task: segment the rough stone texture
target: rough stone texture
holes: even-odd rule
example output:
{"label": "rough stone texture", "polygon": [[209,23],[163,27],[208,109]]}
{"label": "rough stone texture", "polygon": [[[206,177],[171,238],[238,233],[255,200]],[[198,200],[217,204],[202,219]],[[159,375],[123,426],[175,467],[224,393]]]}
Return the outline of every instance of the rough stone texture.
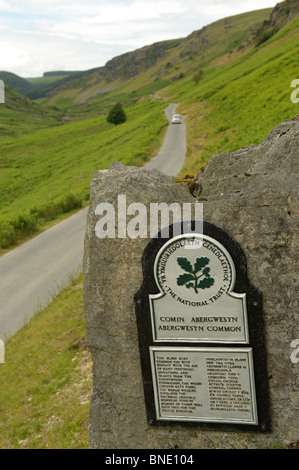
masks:
{"label": "rough stone texture", "polygon": [[[159,447],[159,435],[150,437],[151,433],[147,425],[144,401],[134,301],[134,295],[142,283],[142,274],[141,257],[149,238],[145,239],[98,239],[95,234],[95,225],[99,217],[95,215],[95,208],[99,203],[108,202],[116,208],[118,194],[127,196],[127,206],[134,202],[142,202],[149,209],[150,202],[165,202],[170,204],[175,201],[194,202],[185,184],[175,184],[173,179],[155,170],[125,167],[117,162],[111,166],[109,170],[96,172],[92,181],[90,203],[85,244],[84,263],[84,303],[87,343],[91,351],[93,362],[94,385],[91,404],[89,433],[91,447],[108,448],[144,448]],[[162,447],[168,441],[167,448],[172,446],[171,439],[163,439]]]}
{"label": "rough stone texture", "polygon": [[252,283],[262,291],[263,298],[271,409],[273,433],[267,440],[258,438],[256,442],[278,441],[284,444],[298,440],[299,430],[299,364],[293,364],[290,359],[292,340],[299,338],[298,323],[298,301],[299,281],[298,277],[299,219],[299,198],[298,194],[299,168],[299,117],[276,126],[267,139],[257,147],[251,146],[230,154],[220,154],[212,157],[202,172],[197,176],[202,189],[200,196],[204,201],[204,218],[217,224],[232,234],[242,247],[247,258],[248,276]]}
{"label": "rough stone texture", "polygon": [[100,239],[95,236],[95,225],[98,219],[94,211],[99,202],[111,202],[116,208],[118,194],[127,194],[127,203],[142,202],[148,207],[151,202],[193,202],[186,185],[175,183],[173,179],[155,170],[147,170],[115,164],[109,171],[96,171],[92,183],[84,256],[84,302],[87,342],[93,358],[94,385],[90,413],[89,437],[91,448],[155,449],[186,448],[264,448],[279,442],[282,446],[297,441],[299,424],[298,381],[299,364],[293,364],[290,359],[292,340],[298,338],[298,167],[299,122],[295,119],[279,125],[258,147],[251,146],[231,154],[222,154],[212,157],[198,178],[202,189],[199,198],[204,204],[204,219],[223,227],[239,242],[247,258],[249,280],[263,292],[272,426],[271,434],[207,431],[198,428],[170,427],[152,427],[147,424],[143,392],[134,304],[134,295],[142,283],[141,255],[149,239]]}

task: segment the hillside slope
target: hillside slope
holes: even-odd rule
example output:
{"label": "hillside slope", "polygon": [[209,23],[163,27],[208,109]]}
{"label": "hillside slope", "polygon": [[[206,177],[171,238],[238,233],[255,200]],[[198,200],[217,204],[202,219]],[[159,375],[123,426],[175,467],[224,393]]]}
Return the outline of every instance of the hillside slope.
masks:
{"label": "hillside slope", "polygon": [[0,71],[0,78],[16,92],[32,100],[40,98],[51,92],[54,89],[61,85],[66,83],[71,80],[73,81],[86,75],[88,75],[98,68],[91,71],[65,72],[58,71],[56,72],[45,72],[43,77],[35,78],[23,78],[13,73],[4,71]]}
{"label": "hillside slope", "polygon": [[127,165],[143,165],[146,160],[155,155],[161,144],[168,122],[164,114],[165,103],[156,100],[144,99],[133,107],[126,108],[127,120],[124,124],[115,126],[106,122],[106,118],[101,116],[21,134],[12,138],[0,137],[1,152],[0,161],[0,250],[7,248],[23,240],[27,237],[39,231],[41,227],[50,221],[58,218],[63,214],[79,208],[88,201],[91,178],[95,170],[108,168],[111,162],[118,160]]}
{"label": "hillside slope", "polygon": [[[187,156],[182,173],[196,173],[213,154],[233,151],[247,145],[260,143],[274,126],[299,114],[298,104],[291,101],[291,82],[298,77],[299,32],[299,17],[290,0],[270,10],[260,10],[221,20],[184,39],[155,44],[112,60],[108,66],[72,80],[50,93],[46,99],[32,102],[7,88],[6,103],[0,106],[0,180],[0,248],[6,248],[40,229],[42,224],[87,202],[92,171],[108,167],[111,161],[117,160],[130,165],[142,165],[155,155],[164,135],[168,123],[163,112],[169,102],[179,103],[179,112],[186,116],[187,132]],[[107,112],[116,101],[123,102],[128,121],[118,127],[106,123]],[[130,59],[133,65],[130,74],[124,73]],[[198,79],[193,76],[199,71],[204,71]]]}
{"label": "hillside slope", "polygon": [[299,33],[299,17],[297,13],[291,21],[287,23],[267,40],[235,61],[220,68],[208,70],[197,85],[190,77],[163,90],[163,95],[180,103],[179,112],[186,115],[188,150],[185,165],[183,172],[194,172],[214,154],[222,152],[231,152],[247,145],[260,143],[273,128],[281,122],[292,118],[299,113],[299,105],[291,100],[291,82],[298,77]]}
{"label": "hillside slope", "polygon": [[0,146],[3,138],[9,137],[34,131],[38,129],[59,125],[60,121],[61,112],[57,109],[34,102],[16,92],[9,86],[5,84],[5,103],[0,105]]}
{"label": "hillside slope", "polygon": [[6,85],[8,85],[16,92],[23,95],[23,96],[28,97],[28,95],[34,86],[25,79],[15,74],[10,72],[0,71],[0,79],[3,80]]}
{"label": "hillside slope", "polygon": [[97,97],[108,93],[120,86],[126,87],[127,92],[136,92],[142,87],[152,85],[155,92],[172,82],[178,80],[202,67],[206,67],[218,58],[231,53],[230,58],[225,61],[232,60],[244,52],[244,47],[238,47],[246,41],[246,47],[252,46],[256,35],[262,25],[269,17],[272,9],[263,9],[223,19],[192,33],[185,38],[156,43],[116,57],[107,62],[105,66],[75,81],[71,80],[49,93],[45,102],[53,104],[81,105]]}

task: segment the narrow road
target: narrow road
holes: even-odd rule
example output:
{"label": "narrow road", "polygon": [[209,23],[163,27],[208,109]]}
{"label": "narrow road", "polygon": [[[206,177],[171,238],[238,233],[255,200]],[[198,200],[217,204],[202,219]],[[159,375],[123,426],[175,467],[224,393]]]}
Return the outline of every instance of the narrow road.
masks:
{"label": "narrow road", "polygon": [[[82,264],[84,247],[83,243],[86,227],[87,207],[34,238],[0,257],[0,339],[6,340],[15,333],[40,309],[45,307],[61,289],[69,284],[71,277],[77,275],[82,269]],[[144,167],[149,168],[156,168],[171,176],[176,175],[182,167],[185,156],[185,127],[184,123],[174,125],[170,123],[164,142],[157,156]],[[171,122],[171,116],[174,112],[176,105],[171,103],[165,113]]]}
{"label": "narrow road", "polygon": [[168,127],[164,141],[158,154],[149,162],[145,166],[145,168],[155,168],[160,170],[170,176],[176,176],[182,168],[185,159],[186,149],[186,133],[184,121],[180,124],[171,124],[171,117],[175,112],[176,104],[170,104],[165,112],[170,124]]}
{"label": "narrow road", "polygon": [[0,336],[4,341],[17,331],[40,309],[46,306],[61,289],[69,285],[71,276],[78,274],[82,270],[83,250],[83,243],[86,227],[87,208],[85,208],[63,221],[0,257]]}

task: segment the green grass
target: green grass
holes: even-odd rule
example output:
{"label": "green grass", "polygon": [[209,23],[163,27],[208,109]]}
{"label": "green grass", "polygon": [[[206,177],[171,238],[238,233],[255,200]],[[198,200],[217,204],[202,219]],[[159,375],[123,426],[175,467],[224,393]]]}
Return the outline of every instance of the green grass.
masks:
{"label": "green grass", "polygon": [[71,449],[88,448],[88,427],[90,398],[92,386],[91,361],[89,353],[85,346],[85,341],[81,274],[81,276],[59,295],[54,300],[45,310],[36,314],[32,320],[10,339],[5,343],[5,363],[0,365],[0,449],[17,449],[21,448],[34,449]]}
{"label": "green grass", "polygon": [[291,102],[290,98],[291,90],[290,85],[292,80],[298,76],[299,35],[298,36],[299,20],[275,35],[268,41],[241,58],[219,69],[208,70],[197,85],[191,80],[186,80],[175,86],[168,88],[167,93],[171,93],[173,98],[181,103],[179,112],[187,115],[188,149],[187,158],[182,172],[195,172],[214,154],[222,152],[231,152],[250,144],[258,145],[276,125],[285,120],[290,119],[299,113],[299,105]]}
{"label": "green grass", "polygon": [[5,248],[16,243],[24,237],[36,232],[44,223],[72,209],[80,207],[88,202],[91,178],[95,170],[108,168],[112,161],[120,161],[127,165],[141,165],[159,149],[167,124],[167,120],[164,114],[165,103],[147,99],[125,109],[128,120],[123,124],[116,126],[107,123],[104,116],[83,120],[22,135],[17,138],[4,140],[0,157],[0,248]]}
{"label": "green grass", "polygon": [[5,104],[0,104],[0,147],[2,153],[2,145],[9,139],[18,137],[22,134],[53,126],[56,126],[60,124],[59,118],[61,114],[61,111],[33,102],[26,98],[14,92],[7,84],[5,87]]}
{"label": "green grass", "polygon": [[[153,67],[126,81],[114,81],[109,89],[109,82],[99,82],[99,71],[94,71],[91,75],[82,73],[72,88],[67,87],[47,103],[56,104],[54,109],[9,93],[9,100],[5,106],[0,106],[0,116],[5,124],[0,129],[0,249],[7,249],[39,230],[46,223],[87,203],[90,183],[93,171],[109,167],[112,161],[121,161],[126,164],[140,166],[156,153],[162,141],[167,124],[162,100],[151,99],[148,95],[158,92],[165,100],[180,103],[178,111],[186,116],[187,130],[187,157],[181,173],[195,173],[214,154],[233,151],[250,144],[259,144],[276,125],[298,114],[299,105],[291,102],[291,80],[298,78],[299,20],[294,20],[260,45],[243,54],[238,54],[234,60],[228,58],[230,47],[236,47],[248,34],[244,29],[248,20],[252,29],[267,14],[265,10],[222,20],[211,25],[199,34],[195,33],[184,40],[179,40],[168,50],[169,56],[164,56]],[[108,111],[117,102],[122,102],[128,117],[126,123],[116,127],[106,122]],[[196,85],[193,79],[194,71],[190,72],[192,66],[207,64],[202,78]],[[193,52],[196,58],[191,60],[192,44],[201,45],[202,36],[206,37],[209,43]],[[63,109],[56,105],[65,107],[68,120],[66,124],[59,123],[58,119]],[[186,77],[172,81],[172,74],[180,75],[183,69]],[[76,99],[86,93],[85,99],[74,106]],[[221,57],[217,47],[222,40]]]}
{"label": "green grass", "polygon": [[46,76],[35,78],[31,78],[25,79],[15,74],[8,72],[0,71],[0,79],[2,79],[6,85],[10,85],[15,91],[30,99],[37,99],[45,96],[58,86],[64,85],[70,80],[74,79],[79,80],[87,74],[88,75],[93,71],[61,72],[50,72],[46,73]]}
{"label": "green grass", "polygon": [[[165,102],[140,97],[157,91],[169,101],[180,103],[179,112],[186,115],[188,148],[186,163],[181,173],[194,173],[215,153],[233,151],[251,143],[258,145],[276,124],[299,114],[299,105],[291,102],[291,80],[298,78],[299,26],[298,20],[292,22],[260,45],[234,60],[222,59],[231,47],[235,47],[247,36],[239,33],[246,28],[246,18],[239,16],[234,33],[226,43],[222,42],[228,23],[220,21],[221,30],[209,31],[209,41],[215,35],[215,43],[203,62],[195,62],[198,66],[205,67],[203,78],[195,85],[192,68],[192,37],[182,45],[180,58],[175,57],[175,48],[170,49],[163,62],[170,64],[155,82],[150,76],[160,68],[161,64],[125,83],[119,83],[115,89],[89,99],[76,108],[69,108],[75,101],[79,85],[58,95],[60,105],[66,107],[71,122],[59,126],[61,111],[25,99],[8,90],[8,106],[0,105],[0,248],[6,248],[23,240],[63,214],[82,206],[88,201],[90,181],[94,170],[108,168],[111,161],[121,161],[128,165],[141,165],[156,152],[163,139],[167,124],[164,114]],[[88,448],[87,430],[91,387],[91,363],[88,351],[84,346],[84,328],[81,277],[55,299],[44,311],[39,313],[21,330],[5,344],[5,363],[0,365],[0,448]],[[117,100],[123,102],[128,119],[123,125],[114,127],[106,122],[106,113]],[[172,77],[184,71],[185,75],[182,79],[172,81]],[[205,57],[205,50],[199,50],[199,57]],[[87,79],[84,75],[81,84],[87,85]],[[221,42],[223,51],[218,54]]]}
{"label": "green grass", "polygon": [[6,85],[8,84],[18,93],[20,93],[27,97],[27,93],[28,91],[29,93],[32,88],[32,84],[30,83],[25,79],[15,74],[9,72],[1,71],[0,72],[0,79],[2,79]]}

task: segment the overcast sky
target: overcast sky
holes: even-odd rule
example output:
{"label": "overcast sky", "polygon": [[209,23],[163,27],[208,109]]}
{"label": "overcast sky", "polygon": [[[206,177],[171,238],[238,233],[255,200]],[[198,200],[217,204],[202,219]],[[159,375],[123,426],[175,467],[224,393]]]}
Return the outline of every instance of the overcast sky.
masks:
{"label": "overcast sky", "polygon": [[0,70],[10,71],[24,77],[32,77],[41,76],[45,71],[62,70],[85,70],[103,65],[111,58],[124,53],[158,41],[176,38],[185,37],[194,31],[219,19],[244,12],[276,6],[276,0],[106,0],[0,0]]}

